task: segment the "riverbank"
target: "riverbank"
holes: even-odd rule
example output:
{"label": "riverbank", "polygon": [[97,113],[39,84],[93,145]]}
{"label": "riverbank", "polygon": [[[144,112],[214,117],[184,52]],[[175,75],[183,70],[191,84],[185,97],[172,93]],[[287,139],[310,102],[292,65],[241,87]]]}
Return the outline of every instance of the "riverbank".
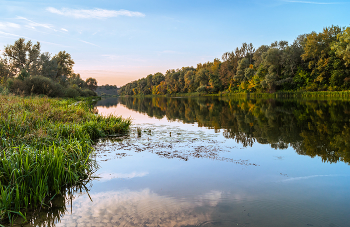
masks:
{"label": "riverbank", "polygon": [[93,112],[90,101],[77,101],[73,99],[58,99],[34,97],[21,97],[10,95],[0,95],[0,185],[0,217],[2,222],[12,221],[16,215],[25,216],[27,211],[38,209],[42,206],[48,205],[49,200],[69,186],[78,184],[89,177],[95,168],[90,156],[93,151],[92,145],[96,139],[113,134],[127,132],[131,123],[129,119],[112,116],[103,117]]}

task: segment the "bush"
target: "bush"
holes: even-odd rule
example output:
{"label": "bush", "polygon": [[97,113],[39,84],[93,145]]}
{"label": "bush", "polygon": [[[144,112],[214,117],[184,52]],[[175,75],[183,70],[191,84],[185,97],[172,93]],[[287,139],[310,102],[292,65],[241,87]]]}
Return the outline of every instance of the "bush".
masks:
{"label": "bush", "polygon": [[80,94],[78,90],[73,88],[74,87],[69,87],[65,89],[64,92],[64,96],[67,97],[71,98],[75,98],[79,96],[80,96]]}
{"label": "bush", "polygon": [[17,79],[8,79],[7,82],[7,87],[11,93],[18,94],[16,95],[21,95],[25,94],[26,87],[24,81]]}
{"label": "bush", "polygon": [[97,96],[97,93],[89,89],[82,89],[82,93],[81,96],[89,97],[92,96]]}
{"label": "bush", "polygon": [[62,93],[63,87],[59,84],[53,81],[49,78],[41,76],[31,76],[33,77],[25,78],[24,81],[26,87],[25,94],[29,95],[32,94],[36,94],[40,95],[41,94],[46,95],[52,97],[59,97],[63,96],[63,91]]}

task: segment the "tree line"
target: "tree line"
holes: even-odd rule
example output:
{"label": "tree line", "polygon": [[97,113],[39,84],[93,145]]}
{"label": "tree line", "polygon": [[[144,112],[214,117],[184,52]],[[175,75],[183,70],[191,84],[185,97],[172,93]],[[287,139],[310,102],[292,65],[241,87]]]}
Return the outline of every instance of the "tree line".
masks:
{"label": "tree line", "polygon": [[3,57],[0,57],[0,91],[5,89],[9,92],[22,95],[41,94],[53,97],[66,97],[89,96],[94,96],[96,95],[95,91],[97,87],[97,81],[93,78],[89,78],[84,81],[79,74],[74,73],[73,68],[75,63],[71,57],[71,55],[65,51],[61,51],[57,54],[53,56],[47,52],[41,53],[41,46],[39,42],[35,44],[30,40],[26,42],[24,38],[20,38],[12,45],[5,46],[3,53]]}
{"label": "tree line", "polygon": [[177,93],[187,93],[198,92],[202,93],[237,92],[265,92],[288,91],[331,91],[348,90],[350,86],[350,27],[331,26],[324,28],[322,32],[312,32],[308,34],[299,35],[291,45],[286,41],[274,42],[270,45],[263,45],[257,48],[250,44],[244,43],[234,51],[223,53],[221,60],[216,58],[211,62],[197,64],[197,67],[183,67],[179,69],[169,69],[165,74],[159,73],[151,74],[144,78],[128,83],[120,88],[120,95],[161,95]]}

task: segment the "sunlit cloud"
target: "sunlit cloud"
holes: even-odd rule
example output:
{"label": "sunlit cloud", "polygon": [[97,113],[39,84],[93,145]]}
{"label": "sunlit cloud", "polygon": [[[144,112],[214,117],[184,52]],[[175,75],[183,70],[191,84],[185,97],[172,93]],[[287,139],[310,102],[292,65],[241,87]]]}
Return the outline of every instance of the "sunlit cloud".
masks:
{"label": "sunlit cloud", "polygon": [[62,31],[68,32],[68,30],[64,28],[61,28]]}
{"label": "sunlit cloud", "polygon": [[298,1],[288,0],[284,0],[285,2],[296,3],[311,4],[318,4],[323,5],[338,4],[342,4],[342,2],[322,2],[306,1]]}
{"label": "sunlit cloud", "polygon": [[17,19],[23,20],[27,22],[26,27],[33,29],[36,29],[37,27],[41,27],[43,28],[55,30],[53,26],[54,25],[49,24],[39,23],[35,22],[24,17],[17,17]]}
{"label": "sunlit cloud", "polygon": [[8,22],[0,22],[0,29],[7,29],[12,28],[19,29],[21,26],[19,24]]}
{"label": "sunlit cloud", "polygon": [[60,10],[53,7],[49,7],[45,9],[52,13],[65,16],[79,18],[95,18],[100,19],[105,18],[109,18],[121,16],[136,17],[143,17],[146,15],[142,13],[126,10],[109,10],[97,8],[88,10],[86,9],[75,9],[63,8]]}

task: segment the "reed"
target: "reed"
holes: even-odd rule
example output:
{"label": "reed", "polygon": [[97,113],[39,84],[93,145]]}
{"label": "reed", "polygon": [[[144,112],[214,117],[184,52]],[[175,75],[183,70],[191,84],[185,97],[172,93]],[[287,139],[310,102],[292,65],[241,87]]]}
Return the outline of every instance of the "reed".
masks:
{"label": "reed", "polygon": [[33,210],[45,205],[45,201],[61,193],[66,187],[78,184],[89,176],[94,170],[94,164],[90,156],[93,151],[92,145],[96,139],[112,134],[126,132],[129,128],[130,120],[110,115],[106,117],[94,114],[88,102],[77,102],[71,99],[57,99],[34,97],[22,97],[0,94],[0,218],[2,222],[7,221],[11,222],[15,216],[25,217],[28,210]]}

